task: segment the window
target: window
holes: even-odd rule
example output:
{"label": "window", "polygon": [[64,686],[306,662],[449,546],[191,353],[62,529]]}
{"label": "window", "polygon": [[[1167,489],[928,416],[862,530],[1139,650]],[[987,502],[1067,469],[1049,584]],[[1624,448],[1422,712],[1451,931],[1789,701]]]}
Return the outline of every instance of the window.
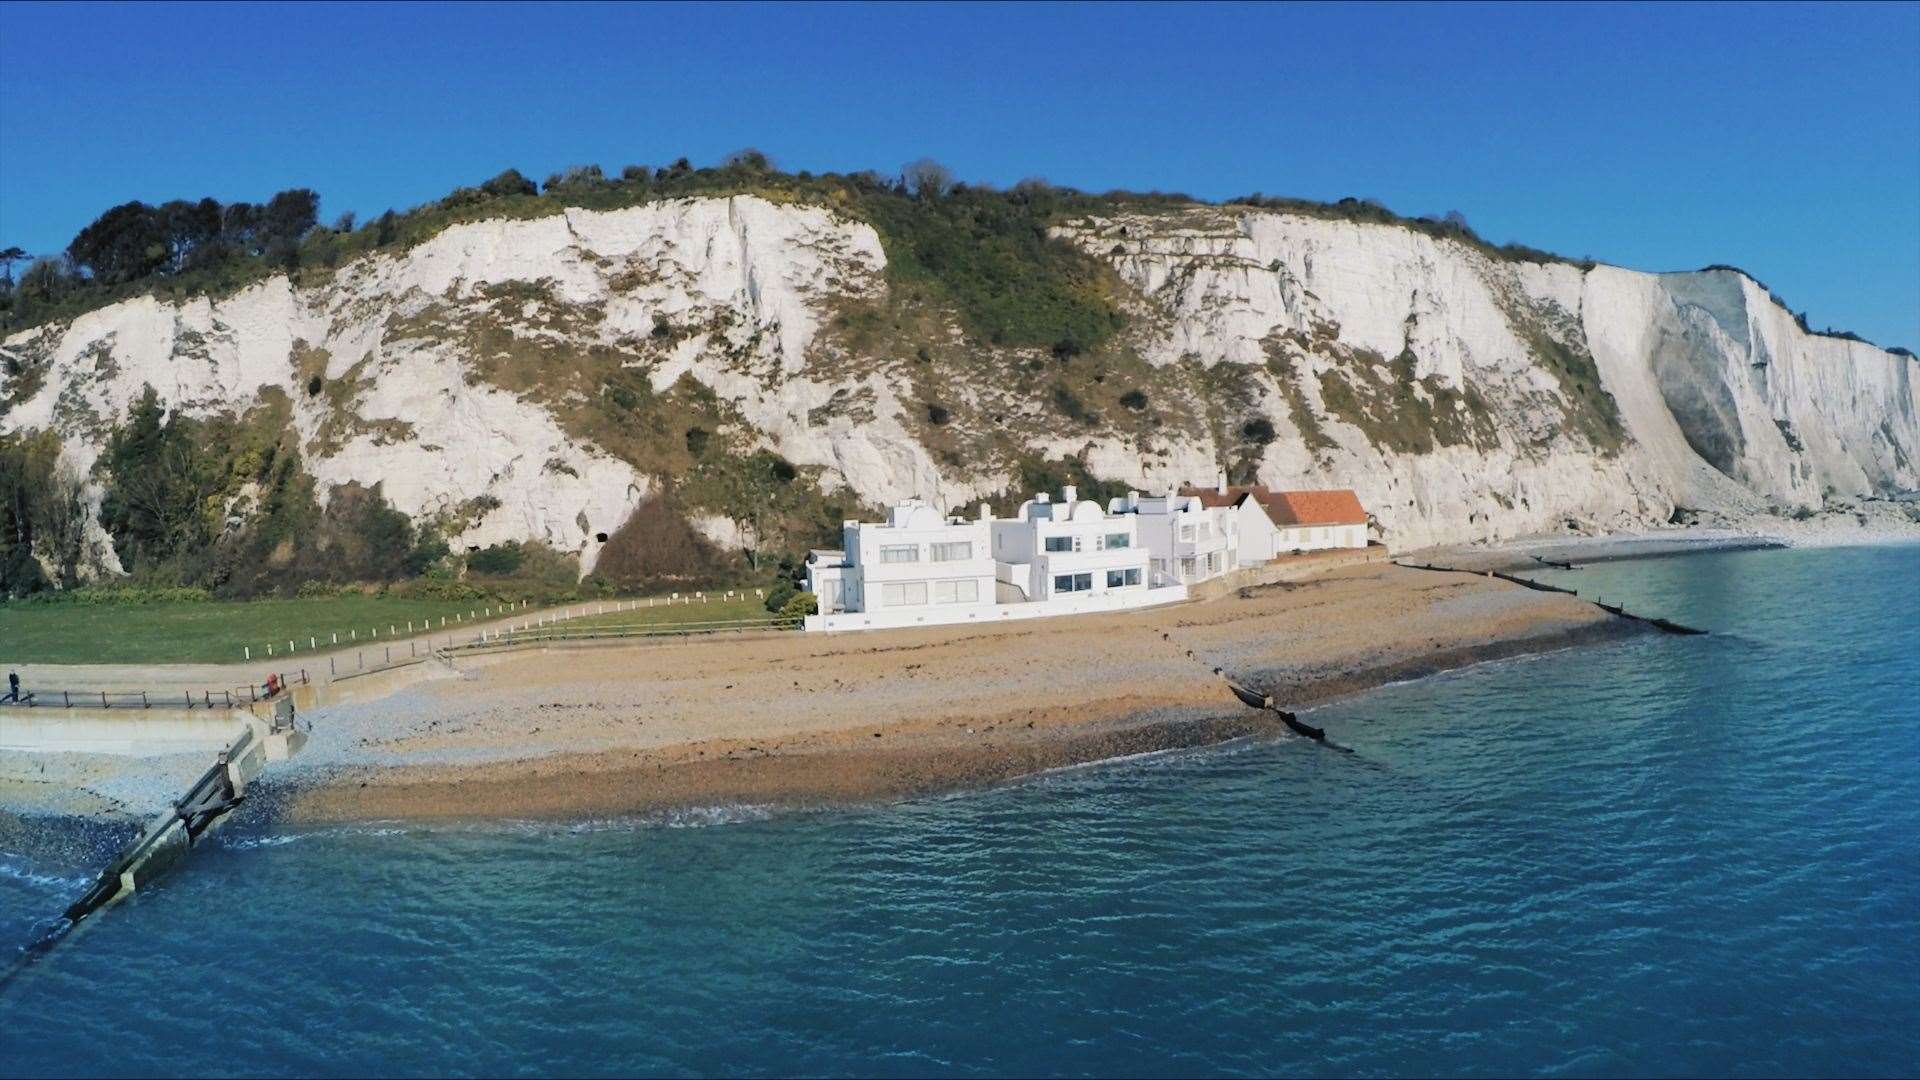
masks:
{"label": "window", "polygon": [[1123,570],[1108,570],[1106,577],[1106,584],[1108,588],[1117,588],[1127,586],[1139,585],[1141,581],[1140,571],[1137,567]]}
{"label": "window", "polygon": [[1202,523],[1199,527],[1199,539],[1203,540],[1210,539],[1212,535],[1212,528],[1210,524],[1206,523]]}
{"label": "window", "polygon": [[1195,560],[1192,557],[1180,559],[1179,575],[1182,581],[1192,580],[1195,574]]}
{"label": "window", "polygon": [[1069,552],[1075,550],[1073,537],[1066,536],[1045,537],[1045,551],[1050,552]]}
{"label": "window", "polygon": [[1130,536],[1125,533],[1110,533],[1105,536],[1105,547],[1109,550],[1130,548]]}
{"label": "window", "polygon": [[1207,556],[1207,569],[1209,574],[1217,574],[1221,568],[1221,557],[1219,552],[1211,553]]}
{"label": "window", "polygon": [[1195,534],[1195,530],[1194,526],[1190,524],[1180,526],[1180,540],[1190,542],[1194,540]]}
{"label": "window", "polygon": [[972,546],[970,542],[948,542],[931,544],[931,562],[959,561],[972,559]]}
{"label": "window", "polygon": [[842,596],[843,588],[841,579],[836,578],[828,578],[821,584],[825,594],[821,597],[821,612],[833,612],[841,610],[843,601]]}
{"label": "window", "polygon": [[1055,575],[1054,579],[1054,592],[1059,593],[1064,593],[1088,591],[1092,588],[1092,573]]}
{"label": "window", "polygon": [[885,583],[882,587],[882,602],[884,607],[918,606],[927,604],[927,582],[904,582],[902,583]]}
{"label": "window", "polygon": [[882,546],[879,550],[881,563],[910,563],[919,561],[919,545],[901,545],[899,546]]}
{"label": "window", "polygon": [[970,580],[939,581],[934,583],[933,602],[937,604],[964,603],[976,602],[978,598],[978,581]]}

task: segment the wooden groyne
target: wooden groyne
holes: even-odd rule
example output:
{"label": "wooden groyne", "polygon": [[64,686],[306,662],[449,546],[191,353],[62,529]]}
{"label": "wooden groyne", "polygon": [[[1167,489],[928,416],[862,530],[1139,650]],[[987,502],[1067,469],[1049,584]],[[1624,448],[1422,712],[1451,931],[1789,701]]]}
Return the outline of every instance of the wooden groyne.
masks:
{"label": "wooden groyne", "polygon": [[276,700],[272,722],[251,721],[183,795],[110,860],[86,891],[68,907],[0,976],[0,988],[82,926],[91,917],[158,878],[180,862],[204,836],[245,800],[249,784],[263,772],[268,762],[289,757],[305,743],[304,733],[296,724],[292,698],[283,692]]}
{"label": "wooden groyne", "polygon": [[1627,619],[1646,623],[1668,633],[1683,635],[1705,635],[1708,631],[1679,624],[1665,618],[1640,616],[1627,611],[1621,606],[1609,605],[1597,600],[1595,605],[1610,613]]}
{"label": "wooden groyne", "polygon": [[[1351,753],[1351,749],[1332,742],[1327,739],[1325,730],[1306,723],[1293,712],[1280,708],[1271,694],[1255,690],[1226,672],[1222,667],[1210,666],[1210,672],[1222,680],[1237,699],[1250,708],[1273,712],[1294,733],[1336,750]],[[1192,649],[1183,649],[1185,656],[1197,663],[1205,663]],[[1162,632],[1162,639],[1172,643],[1171,633]]]}
{"label": "wooden groyne", "polygon": [[[1581,598],[1577,590],[1554,586],[1496,570],[1477,570],[1401,561],[1396,561],[1394,565],[1412,569],[1495,578],[1537,591],[1563,594]],[[1709,631],[1684,625],[1665,618],[1640,616],[1627,611],[1622,606],[1610,605],[1597,601],[1588,601],[1607,613],[1634,621],[1648,624],[1666,633],[1681,635],[1706,635]]]}

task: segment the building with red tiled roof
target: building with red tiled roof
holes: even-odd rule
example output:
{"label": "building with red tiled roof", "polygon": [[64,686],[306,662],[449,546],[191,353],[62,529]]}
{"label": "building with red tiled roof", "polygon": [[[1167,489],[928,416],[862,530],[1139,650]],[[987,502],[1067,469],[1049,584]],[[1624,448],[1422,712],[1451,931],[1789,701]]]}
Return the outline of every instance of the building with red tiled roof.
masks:
{"label": "building with red tiled roof", "polygon": [[1367,543],[1368,514],[1352,489],[1273,491],[1262,485],[1227,485],[1222,477],[1212,488],[1186,487],[1181,493],[1199,499],[1206,507],[1231,508],[1239,515],[1240,565],[1249,565],[1291,552],[1339,548],[1364,548]]}
{"label": "building with red tiled roof", "polygon": [[1331,489],[1273,492],[1263,502],[1278,526],[1366,526],[1369,517],[1352,489]]}

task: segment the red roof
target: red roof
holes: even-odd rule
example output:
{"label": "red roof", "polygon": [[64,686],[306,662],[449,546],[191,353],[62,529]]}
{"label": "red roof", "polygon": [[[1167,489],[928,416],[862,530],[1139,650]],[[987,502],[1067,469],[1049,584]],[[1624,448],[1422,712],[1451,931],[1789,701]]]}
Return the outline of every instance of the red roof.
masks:
{"label": "red roof", "polygon": [[1181,494],[1198,498],[1205,507],[1235,506],[1249,496],[1260,504],[1276,526],[1312,526],[1365,524],[1369,517],[1352,489],[1274,492],[1261,485],[1235,486],[1222,492],[1215,488],[1182,488]]}
{"label": "red roof", "polygon": [[1354,492],[1349,489],[1276,492],[1262,502],[1275,524],[1309,526],[1364,524],[1368,521],[1367,514]]}

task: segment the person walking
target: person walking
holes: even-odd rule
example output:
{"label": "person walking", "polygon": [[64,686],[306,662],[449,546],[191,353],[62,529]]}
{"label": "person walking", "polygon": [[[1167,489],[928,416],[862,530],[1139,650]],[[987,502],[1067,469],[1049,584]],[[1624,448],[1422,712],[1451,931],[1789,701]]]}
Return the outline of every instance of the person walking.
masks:
{"label": "person walking", "polygon": [[9,688],[9,692],[5,700],[9,702],[18,702],[20,693],[20,680],[17,672],[10,671],[8,678]]}

